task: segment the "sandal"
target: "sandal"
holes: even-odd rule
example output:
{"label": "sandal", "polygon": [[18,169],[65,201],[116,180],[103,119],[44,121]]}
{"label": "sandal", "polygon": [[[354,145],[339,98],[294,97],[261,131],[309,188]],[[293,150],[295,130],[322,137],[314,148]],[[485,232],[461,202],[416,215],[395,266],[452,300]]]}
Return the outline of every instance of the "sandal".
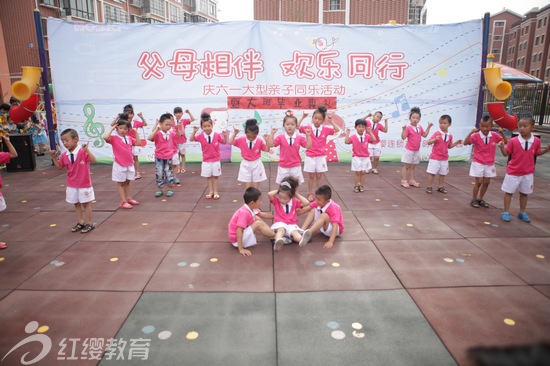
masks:
{"label": "sandal", "polygon": [[215,193],[217,194],[214,194],[212,198],[215,200],[219,200],[220,197],[219,194]]}
{"label": "sandal", "polygon": [[83,234],[89,233],[91,231],[96,227],[92,224],[86,224],[80,232]]}
{"label": "sandal", "polygon": [[0,250],[6,249],[8,247],[6,243],[2,242],[0,242]]}
{"label": "sandal", "polygon": [[481,207],[485,208],[489,208],[491,206],[488,203],[483,200],[479,200],[478,203]]}
{"label": "sandal", "polygon": [[80,231],[85,227],[85,225],[80,223],[77,223],[71,230],[71,232],[75,232]]}
{"label": "sandal", "polygon": [[412,181],[409,181],[409,185],[413,187],[419,188],[420,186],[420,184],[414,180],[410,180]]}
{"label": "sandal", "polygon": [[479,208],[480,207],[479,202],[478,200],[471,200],[470,205],[471,206],[475,208]]}
{"label": "sandal", "polygon": [[432,194],[433,192],[433,191],[432,187],[428,187],[427,186],[426,191],[428,194]]}
{"label": "sandal", "polygon": [[210,193],[204,196],[206,197],[204,198],[208,199],[212,199],[213,195],[214,194]]}
{"label": "sandal", "polygon": [[354,186],[353,190],[355,193],[359,193],[360,192],[359,187],[360,186]]}
{"label": "sandal", "polygon": [[307,196],[307,200],[310,202],[313,202],[314,200],[314,198],[313,193],[309,193],[308,198]]}
{"label": "sandal", "polygon": [[445,188],[441,187],[440,187],[436,190],[439,192],[445,194],[447,194],[447,190]]}
{"label": "sandal", "polygon": [[359,188],[359,192],[364,192],[364,189],[362,185],[359,185],[358,188]]}
{"label": "sandal", "polygon": [[408,182],[406,180],[402,180],[401,182],[401,186],[405,188],[409,188],[410,187]]}

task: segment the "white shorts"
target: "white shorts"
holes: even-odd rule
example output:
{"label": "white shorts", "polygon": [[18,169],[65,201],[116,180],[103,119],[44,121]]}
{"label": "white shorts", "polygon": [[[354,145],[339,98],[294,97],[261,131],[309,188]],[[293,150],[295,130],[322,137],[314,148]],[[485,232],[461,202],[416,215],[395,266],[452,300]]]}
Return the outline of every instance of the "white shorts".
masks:
{"label": "white shorts", "polygon": [[437,174],[443,176],[448,174],[449,170],[449,165],[448,160],[438,160],[430,159],[428,163],[427,172],[427,173],[435,175]]}
{"label": "white shorts", "polygon": [[291,238],[291,233],[297,229],[300,233],[303,232],[299,226],[295,224],[288,224],[281,222],[276,222],[278,223],[274,223],[271,227],[272,230],[276,232],[278,228],[285,228],[285,232],[284,236],[290,238]]}
{"label": "white shorts", "polygon": [[315,173],[319,173],[328,171],[326,156],[320,156],[310,157],[306,156],[305,158],[304,165],[304,172]]}
{"label": "white shorts", "polygon": [[419,151],[413,151],[406,149],[405,148],[400,161],[406,164],[419,164],[420,160],[420,155]]}
{"label": "white shorts", "polygon": [[497,176],[496,171],[495,165],[493,164],[491,165],[487,165],[476,162],[472,162],[471,165],[469,175],[472,177],[485,177],[492,178]]}
{"label": "white shorts", "polygon": [[[257,240],[256,236],[253,231],[252,226],[249,226],[243,230],[243,239],[242,237],[243,244],[243,248],[247,248],[253,246],[257,244]],[[236,242],[232,243],[233,246],[238,248],[238,244],[239,243]]]}
{"label": "white shorts", "polygon": [[221,176],[221,163],[222,162],[219,161],[215,162],[202,162],[201,167],[201,176],[204,177]]}
{"label": "white shorts", "polygon": [[179,143],[181,144],[177,144],[177,153],[179,153],[181,155],[185,155],[186,153],[186,143]]}
{"label": "white shorts", "polygon": [[351,166],[351,170],[357,172],[365,172],[369,171],[372,167],[371,162],[369,157],[364,157],[354,156],[356,157],[352,157]]}
{"label": "white shorts", "polygon": [[128,166],[122,166],[115,161],[113,162],[112,171],[112,180],[116,182],[124,182],[127,180],[135,180],[135,169],[134,165]]}
{"label": "white shorts", "polygon": [[180,162],[179,157],[179,155],[177,151],[173,156],[171,160],[171,164],[174,166],[178,166]]}
{"label": "white shorts", "polygon": [[369,144],[368,146],[369,154],[372,158],[374,156],[378,157],[381,156],[381,143],[379,142],[375,144]]}
{"label": "white shorts", "polygon": [[284,168],[279,166],[277,172],[276,183],[279,184],[281,183],[283,179],[289,176],[293,176],[294,177],[298,180],[300,184],[304,183],[304,180],[302,172],[301,166],[299,166],[288,168]]}
{"label": "white shorts", "polygon": [[139,156],[141,152],[141,146],[134,146],[133,145],[132,150],[134,156]]}
{"label": "white shorts", "polygon": [[95,200],[95,197],[93,187],[85,188],[80,188],[66,187],[66,201],[73,204],[80,203],[87,203]]}
{"label": "white shorts", "polygon": [[[324,234],[325,236],[330,237],[332,232],[332,228],[333,224],[331,223],[329,223],[328,228],[325,230],[323,226],[320,228],[320,232]],[[315,214],[314,221],[317,221],[320,215],[319,211],[317,210],[316,209]],[[336,223],[337,229],[336,237],[340,236],[338,223],[337,225]]]}
{"label": "white shorts", "polygon": [[252,182],[261,182],[267,179],[264,165],[260,159],[252,161],[243,160],[240,165],[238,176],[238,181],[247,183]]}
{"label": "white shorts", "polygon": [[506,174],[503,181],[502,185],[501,190],[509,194],[514,194],[518,189],[520,193],[525,194],[530,194],[533,192],[534,174],[529,174],[522,176],[514,176]]}

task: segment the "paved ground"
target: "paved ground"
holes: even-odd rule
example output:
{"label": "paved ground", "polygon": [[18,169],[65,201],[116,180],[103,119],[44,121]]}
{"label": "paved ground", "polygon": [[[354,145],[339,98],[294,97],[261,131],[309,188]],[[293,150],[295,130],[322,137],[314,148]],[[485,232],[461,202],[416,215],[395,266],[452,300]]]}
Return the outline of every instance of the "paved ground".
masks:
{"label": "paved ground", "polygon": [[[4,365],[19,365],[26,352],[26,361],[43,357],[36,365],[96,364],[110,338],[114,346],[103,356],[102,364],[182,365],[469,365],[468,349],[480,346],[531,345],[550,340],[550,154],[539,158],[534,192],[527,207],[533,223],[501,222],[502,194],[499,187],[505,169],[501,165],[485,199],[492,205],[490,209],[469,207],[472,180],[468,176],[469,163],[452,163],[447,195],[400,187],[400,165],[383,162],[379,175],[368,175],[365,193],[352,193],[352,174],[347,163],[332,165],[325,178],[335,191],[334,199],[343,207],[346,231],[332,250],[323,250],[320,235],[304,249],[292,244],[276,254],[264,238],[247,259],[227,244],[226,227],[231,214],[242,204],[242,188],[236,181],[238,164],[224,164],[219,201],[205,200],[205,180],[199,177],[199,164],[191,164],[173,198],[154,199],[153,166],[144,165],[144,178],[131,185],[140,205],[131,210],[119,210],[115,186],[110,180],[110,166],[94,165],[92,171],[97,201],[93,207],[97,228],[88,235],[69,232],[75,220],[71,206],[64,202],[65,176],[40,157],[38,171],[4,174],[4,192],[9,208],[0,214],[0,239],[10,246],[0,253],[0,356]],[[272,179],[261,187],[264,192],[274,188],[275,164],[267,169]],[[416,170],[423,188],[427,180],[424,163]],[[511,212],[517,214],[518,202],[514,199]],[[270,209],[266,199],[263,210]]]}

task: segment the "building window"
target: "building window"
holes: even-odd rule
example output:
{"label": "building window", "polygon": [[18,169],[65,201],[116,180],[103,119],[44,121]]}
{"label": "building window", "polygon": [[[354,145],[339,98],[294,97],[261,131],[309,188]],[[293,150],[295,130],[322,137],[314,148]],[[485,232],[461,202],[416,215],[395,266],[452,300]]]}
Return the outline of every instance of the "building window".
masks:
{"label": "building window", "polygon": [[539,19],[537,23],[537,29],[541,27],[542,25],[542,19]]}
{"label": "building window", "polygon": [[494,26],[497,27],[504,27],[504,21],[495,21]]}
{"label": "building window", "polygon": [[538,35],[535,39],[535,46],[539,44],[539,38]]}
{"label": "building window", "polygon": [[78,17],[83,19],[94,20],[95,18],[93,0],[71,0],[67,1],[64,1],[64,4],[68,4],[70,6],[65,8],[67,16],[73,16]]}
{"label": "building window", "polygon": [[131,5],[138,7],[142,7],[143,5],[142,0],[132,0],[131,3]]}
{"label": "building window", "polygon": [[191,14],[190,14],[186,12],[184,12],[184,22],[192,22]]}
{"label": "building window", "polygon": [[500,53],[500,50],[498,49],[493,49],[492,51],[493,55],[494,53],[495,55]]}
{"label": "building window", "polygon": [[213,2],[210,2],[209,5],[209,15],[213,17],[217,17],[217,4]]}
{"label": "building window", "polygon": [[205,14],[208,14],[208,0],[200,0],[200,11]]}
{"label": "building window", "polygon": [[163,0],[150,0],[150,12],[156,15],[164,17],[165,15],[165,1]]}
{"label": "building window", "polygon": [[184,21],[183,12],[183,10],[179,7],[175,5],[171,4],[170,5],[170,21],[176,23],[180,23]]}
{"label": "building window", "polygon": [[54,0],[40,0],[40,3],[44,5],[54,6],[55,8],[56,4],[56,1]]}
{"label": "building window", "polygon": [[494,38],[494,40],[502,40],[502,36],[498,35],[495,35]]}
{"label": "building window", "polygon": [[544,20],[544,26],[548,25],[547,24],[547,17],[545,17]]}
{"label": "building window", "polygon": [[545,77],[550,77],[550,68],[547,68],[546,70]]}
{"label": "building window", "polygon": [[329,0],[329,10],[340,10],[341,8],[341,1],[339,0]]}
{"label": "building window", "polygon": [[127,23],[128,21],[127,13],[121,9],[117,7],[106,4],[105,5],[105,22],[108,23]]}
{"label": "building window", "polygon": [[541,35],[541,44],[544,44],[545,35],[543,35],[545,34]]}
{"label": "building window", "polygon": [[527,34],[529,31],[529,26],[528,24],[525,28],[525,33]]}

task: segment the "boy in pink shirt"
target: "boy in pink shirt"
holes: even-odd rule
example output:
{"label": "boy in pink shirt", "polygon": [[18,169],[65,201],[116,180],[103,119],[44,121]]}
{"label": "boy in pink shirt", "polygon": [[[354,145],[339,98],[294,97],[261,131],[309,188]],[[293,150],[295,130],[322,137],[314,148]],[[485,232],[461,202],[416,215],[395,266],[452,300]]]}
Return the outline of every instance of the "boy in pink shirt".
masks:
{"label": "boy in pink shirt", "polygon": [[[323,185],[315,191],[315,201],[311,203],[309,207],[310,211],[307,216],[303,224],[302,228],[306,228],[303,233],[302,239],[298,244],[303,247],[308,243],[314,233],[319,231],[330,239],[324,244],[324,248],[330,249],[334,244],[335,238],[344,232],[343,218],[340,206],[331,199],[332,191],[328,185]],[[309,209],[306,206],[305,210]]]}
{"label": "boy in pink shirt", "polygon": [[432,185],[436,174],[439,176],[439,183],[437,191],[446,195],[447,191],[444,187],[445,177],[448,173],[449,169],[448,158],[448,149],[453,148],[457,145],[462,143],[462,140],[458,140],[453,143],[452,135],[447,131],[453,121],[449,115],[442,115],[439,120],[440,131],[435,132],[427,143],[429,145],[433,145],[427,169],[428,177],[428,185],[426,192],[430,194],[433,192]]}
{"label": "boy in pink shirt", "polygon": [[174,140],[176,135],[172,129],[172,115],[168,113],[165,113],[157,120],[153,129],[147,139],[155,143],[155,159],[156,181],[158,189],[155,193],[155,197],[160,197],[164,194],[163,189],[164,185],[168,186],[166,193],[167,198],[174,195],[172,188],[176,181],[173,175],[172,164],[172,159],[176,151],[176,147]]}
{"label": "boy in pink shirt", "polygon": [[[6,164],[10,162],[10,159],[15,158],[19,155],[18,154],[13,145],[10,141],[8,132],[2,135],[2,139],[9,152],[0,152],[0,164]],[[0,211],[5,210],[6,206],[2,193],[0,191]],[[0,242],[0,249],[7,249],[7,244],[3,242]],[[2,187],[2,178],[0,173],[0,190]]]}
{"label": "boy in pink shirt", "polygon": [[473,189],[472,198],[470,205],[475,208],[483,207],[488,209],[490,206],[483,198],[488,188],[491,178],[496,177],[495,159],[496,147],[500,140],[507,144],[507,139],[502,128],[498,129],[499,134],[492,132],[493,124],[493,120],[488,114],[481,118],[479,125],[479,129],[475,127],[466,137],[464,141],[464,145],[473,145],[473,156],[469,175],[475,178],[475,183]]}
{"label": "boy in pink shirt", "polygon": [[[183,118],[183,111],[181,107],[175,107],[174,110],[175,124],[174,128],[176,132],[176,137],[175,142],[177,145],[177,151],[173,159],[172,163],[176,173],[183,173],[187,170],[185,169],[186,159],[185,155],[186,153],[186,146],[187,138],[185,132],[185,127],[192,123],[195,119],[188,108],[184,112],[189,115],[189,118]],[[180,158],[181,160],[181,166],[180,163]]]}
{"label": "boy in pink shirt", "polygon": [[262,204],[261,193],[256,187],[248,187],[243,196],[245,204],[234,213],[228,225],[228,234],[231,244],[238,249],[240,254],[244,256],[250,256],[251,252],[247,248],[257,244],[256,233],[259,232],[269,238],[274,238],[276,234],[261,218],[273,218],[273,215],[261,212],[260,208]]}
{"label": "boy in pink shirt", "polygon": [[[66,129],[61,134],[61,140],[64,146],[67,150],[58,158],[55,150],[50,151],[51,158],[55,166],[59,169],[67,168],[66,197],[66,201],[74,204],[78,222],[70,231],[74,232],[88,233],[95,228],[92,218],[92,210],[91,203],[95,198],[90,175],[90,163],[95,163],[96,159],[89,149],[87,144],[78,145],[79,139],[78,133],[73,129]],[[85,218],[82,216],[85,211]]]}
{"label": "boy in pink shirt", "polygon": [[529,117],[524,117],[519,122],[518,126],[519,136],[511,138],[505,148],[503,140],[498,145],[504,157],[512,155],[506,169],[506,174],[501,189],[505,192],[504,197],[504,210],[501,215],[503,221],[509,222],[511,218],[509,210],[513,194],[518,190],[520,194],[520,211],[517,217],[521,220],[527,222],[531,221],[526,212],[525,213],[529,194],[533,192],[534,170],[535,170],[534,157],[548,153],[550,150],[550,144],[542,151],[540,139],[534,137],[533,133],[535,126],[535,122],[533,118]]}
{"label": "boy in pink shirt", "polygon": [[363,183],[365,174],[369,172],[371,168],[371,162],[369,157],[370,153],[369,144],[374,141],[376,144],[376,138],[370,127],[367,127],[367,123],[365,119],[357,119],[355,122],[355,128],[357,133],[350,137],[350,133],[351,129],[346,129],[345,144],[352,144],[352,155],[351,170],[355,172],[355,178],[354,191],[355,193],[364,192]]}

